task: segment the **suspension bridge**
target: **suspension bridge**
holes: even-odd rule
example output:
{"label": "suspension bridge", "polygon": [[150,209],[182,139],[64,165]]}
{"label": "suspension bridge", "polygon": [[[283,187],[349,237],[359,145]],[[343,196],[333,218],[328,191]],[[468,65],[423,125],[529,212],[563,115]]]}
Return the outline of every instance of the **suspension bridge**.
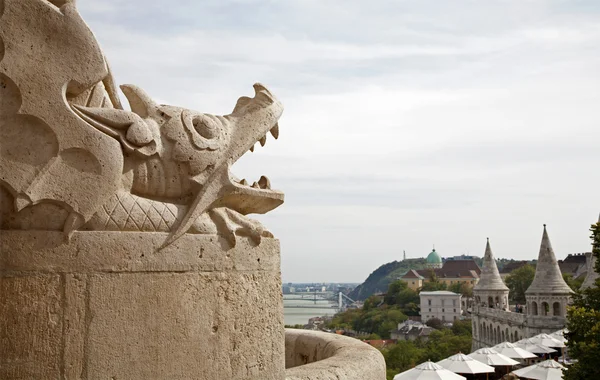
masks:
{"label": "suspension bridge", "polygon": [[[356,303],[356,302],[341,292],[334,293],[336,292],[324,291],[326,292],[298,292],[286,293],[284,300],[287,301],[306,301],[307,304],[292,305],[284,305],[285,308],[299,308],[308,309],[312,308],[319,309],[325,309],[330,308],[339,311],[344,311],[350,306]],[[329,304],[323,304],[323,301],[327,301]],[[314,304],[308,304],[310,302]]]}

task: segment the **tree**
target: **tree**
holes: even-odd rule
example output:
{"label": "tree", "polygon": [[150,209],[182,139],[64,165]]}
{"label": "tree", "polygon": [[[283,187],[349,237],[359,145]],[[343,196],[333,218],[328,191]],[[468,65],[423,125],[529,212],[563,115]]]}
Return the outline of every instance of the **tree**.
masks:
{"label": "tree", "polygon": [[472,335],[472,324],[470,320],[455,320],[452,327],[451,329],[452,331],[455,335],[463,335],[471,337]]}
{"label": "tree", "polygon": [[531,265],[527,264],[511,272],[507,277],[505,282],[510,291],[510,295],[512,300],[519,303],[526,303],[525,292],[530,285],[533,281],[535,274],[535,268]]}
{"label": "tree", "polygon": [[421,362],[425,354],[425,350],[417,347],[413,342],[400,340],[398,343],[382,352],[385,360],[389,379],[393,378],[394,375],[412,368]]}
{"label": "tree", "polygon": [[[600,379],[600,366],[598,366],[598,358],[600,358],[600,279],[597,279],[594,285],[578,293],[573,297],[573,305],[567,310],[567,334],[569,353],[572,358],[578,360],[568,368],[564,375],[564,380]],[[596,259],[595,271],[600,273],[600,222],[591,226],[592,252]]]}
{"label": "tree", "polygon": [[444,328],[444,326],[443,321],[437,318],[430,318],[426,323],[426,325],[433,328],[437,330]]}
{"label": "tree", "polygon": [[568,273],[564,273],[563,276],[564,281],[568,284],[571,289],[575,292],[579,290],[585,278],[581,277],[576,279],[574,279],[572,274]]}
{"label": "tree", "polygon": [[432,291],[445,290],[448,288],[447,287],[446,283],[441,282],[435,273],[436,272],[431,269],[429,271],[428,277],[428,281],[424,282],[421,291]]}

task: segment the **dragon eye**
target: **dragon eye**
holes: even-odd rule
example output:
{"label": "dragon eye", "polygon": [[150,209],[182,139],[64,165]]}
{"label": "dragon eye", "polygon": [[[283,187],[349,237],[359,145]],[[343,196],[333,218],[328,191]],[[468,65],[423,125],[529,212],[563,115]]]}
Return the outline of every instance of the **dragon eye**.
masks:
{"label": "dragon eye", "polygon": [[218,129],[214,122],[207,118],[202,115],[197,115],[192,118],[192,124],[196,132],[206,139],[212,139],[218,136]]}

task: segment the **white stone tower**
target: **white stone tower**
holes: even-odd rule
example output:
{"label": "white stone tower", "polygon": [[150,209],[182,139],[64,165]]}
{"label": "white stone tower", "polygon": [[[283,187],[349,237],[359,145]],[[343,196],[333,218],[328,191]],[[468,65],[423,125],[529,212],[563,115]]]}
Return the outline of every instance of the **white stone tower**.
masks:
{"label": "white stone tower", "polygon": [[509,301],[508,300],[509,290],[501,278],[492,252],[488,238],[484,255],[482,271],[479,281],[473,288],[473,294],[475,298],[476,307],[486,307],[504,310],[508,310]]}
{"label": "white stone tower", "polygon": [[546,229],[545,223],[534,280],[525,293],[527,302],[527,316],[538,316],[566,317],[566,307],[571,299],[572,290],[566,283],[563,278],[558,264]]}

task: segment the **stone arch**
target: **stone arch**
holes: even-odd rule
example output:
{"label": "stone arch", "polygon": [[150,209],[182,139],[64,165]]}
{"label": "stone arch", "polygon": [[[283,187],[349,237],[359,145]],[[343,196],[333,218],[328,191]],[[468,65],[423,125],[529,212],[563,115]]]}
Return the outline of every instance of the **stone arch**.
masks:
{"label": "stone arch", "polygon": [[514,340],[515,342],[519,340],[520,340],[519,337],[518,331],[515,331],[514,336]]}
{"label": "stone arch", "polygon": [[495,297],[495,302],[494,307],[499,308],[500,308],[500,300],[498,296]]}
{"label": "stone arch", "polygon": [[510,334],[510,342],[514,342],[514,336],[512,332]]}
{"label": "stone arch", "polygon": [[561,306],[559,302],[554,302],[553,305],[553,315],[556,316],[561,316]]}
{"label": "stone arch", "polygon": [[531,305],[531,309],[532,315],[538,315],[538,307],[537,302],[533,301],[532,301]]}
{"label": "stone arch", "polygon": [[541,303],[540,312],[541,315],[546,316],[549,314],[549,304],[545,301]]}
{"label": "stone arch", "polygon": [[488,299],[488,304],[487,306],[491,308],[492,308],[494,303],[493,301],[493,297],[489,296]]}
{"label": "stone arch", "polygon": [[505,341],[505,334],[503,329],[501,332],[501,337],[500,341],[503,342]]}

